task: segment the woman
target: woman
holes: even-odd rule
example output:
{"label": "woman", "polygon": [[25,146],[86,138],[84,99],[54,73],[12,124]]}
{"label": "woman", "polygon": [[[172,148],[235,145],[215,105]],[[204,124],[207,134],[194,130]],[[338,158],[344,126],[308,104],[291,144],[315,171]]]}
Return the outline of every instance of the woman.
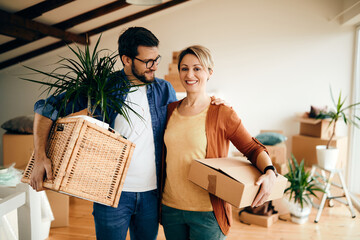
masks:
{"label": "woman", "polygon": [[166,149],[166,158],[162,161],[166,177],[163,178],[162,213],[161,217],[166,239],[226,239],[232,220],[230,205],[187,180],[187,176],[191,161],[198,158],[227,157],[230,140],[258,169],[264,173],[258,180],[256,184],[261,185],[261,189],[251,206],[255,207],[264,203],[269,195],[276,176],[276,171],[272,164],[265,147],[247,132],[234,110],[224,105],[210,105],[212,98],[207,95],[205,86],[213,73],[213,63],[211,55],[208,49],[202,46],[191,46],[182,51],[179,56],[178,67],[181,82],[186,90],[187,95],[183,100],[169,104],[167,122],[164,138]]}

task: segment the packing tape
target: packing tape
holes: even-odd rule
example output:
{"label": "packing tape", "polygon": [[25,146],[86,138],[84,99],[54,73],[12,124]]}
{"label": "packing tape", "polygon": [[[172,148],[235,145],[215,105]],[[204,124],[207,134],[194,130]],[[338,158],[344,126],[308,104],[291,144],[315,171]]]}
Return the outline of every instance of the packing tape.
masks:
{"label": "packing tape", "polygon": [[216,193],[216,186],[217,176],[215,175],[208,175],[208,184],[207,191],[212,194],[215,195]]}

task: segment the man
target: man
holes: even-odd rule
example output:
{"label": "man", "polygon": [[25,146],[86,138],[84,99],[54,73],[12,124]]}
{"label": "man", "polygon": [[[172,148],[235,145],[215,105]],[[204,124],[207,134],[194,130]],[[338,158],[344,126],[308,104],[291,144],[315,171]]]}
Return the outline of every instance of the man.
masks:
{"label": "man", "polygon": [[[110,114],[110,126],[136,144],[119,203],[118,209],[95,203],[93,209],[97,239],[125,239],[129,228],[131,239],[156,239],[158,228],[158,186],[160,182],[161,158],[163,142],[163,136],[166,119],[167,104],[176,100],[175,92],[170,83],[154,77],[161,57],[158,52],[159,40],[148,30],[141,27],[130,27],[119,37],[118,44],[120,58],[124,66],[122,71],[115,73],[125,76],[135,84],[150,83],[127,95],[126,99],[137,113],[141,115],[141,119],[129,110],[131,126],[125,121],[124,117],[114,112]],[[52,124],[55,120],[53,108],[42,99],[35,104],[34,134],[35,156],[35,165],[30,184],[35,190],[39,191],[43,189],[42,185],[44,174],[49,179],[53,179],[50,160],[46,157],[45,148],[47,138]],[[76,107],[81,110],[81,105]]]}

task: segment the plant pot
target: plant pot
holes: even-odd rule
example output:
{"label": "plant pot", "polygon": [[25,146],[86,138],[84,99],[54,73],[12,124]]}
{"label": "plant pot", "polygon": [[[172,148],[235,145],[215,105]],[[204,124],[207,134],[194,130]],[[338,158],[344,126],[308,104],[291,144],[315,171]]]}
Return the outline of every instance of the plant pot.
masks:
{"label": "plant pot", "polygon": [[104,122],[89,116],[85,115],[74,115],[76,116],[67,117],[70,118],[80,118],[88,121],[95,124],[100,127],[105,128],[103,129],[107,129],[109,128],[109,124],[108,124]]}
{"label": "plant pot", "polygon": [[291,221],[298,224],[303,224],[307,222],[311,211],[311,205],[304,203],[303,209],[299,203],[295,203],[291,201],[290,203],[289,201],[289,209],[291,216]]}
{"label": "plant pot", "polygon": [[316,148],[317,161],[319,166],[325,169],[335,169],[336,167],[339,155],[339,149],[334,147],[330,147],[327,150],[325,145],[317,145]]}

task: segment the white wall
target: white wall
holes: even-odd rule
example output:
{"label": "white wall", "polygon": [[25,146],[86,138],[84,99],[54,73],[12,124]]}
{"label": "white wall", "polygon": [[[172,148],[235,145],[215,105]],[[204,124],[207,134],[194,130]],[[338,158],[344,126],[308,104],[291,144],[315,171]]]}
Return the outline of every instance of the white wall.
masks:
{"label": "white wall", "polygon": [[[311,105],[321,106],[330,104],[329,84],[334,89],[342,89],[343,93],[349,95],[352,75],[354,35],[354,27],[341,25],[336,21],[329,21],[342,10],[342,1],[336,0],[194,0],[162,12],[133,22],[104,33],[101,47],[116,49],[118,34],[128,26],[143,26],[150,29],[160,40],[160,53],[163,57],[157,76],[162,78],[167,72],[168,65],[171,61],[172,51],[177,51],[191,44],[203,44],[212,51],[215,61],[215,72],[208,85],[209,91],[215,91],[232,105],[242,119],[246,127],[252,135],[257,135],[260,129],[281,129],[291,140],[291,136],[298,133],[299,129],[298,123],[293,120],[296,113],[308,111]],[[32,107],[40,92],[37,85],[18,81],[18,75],[25,72],[22,66],[14,66],[0,71],[0,123],[10,118],[32,112]],[[57,55],[67,56],[69,52],[65,47],[58,50],[25,62],[26,65],[39,68],[57,60]],[[289,149],[292,141],[288,141]],[[0,130],[0,135],[5,131]]]}

